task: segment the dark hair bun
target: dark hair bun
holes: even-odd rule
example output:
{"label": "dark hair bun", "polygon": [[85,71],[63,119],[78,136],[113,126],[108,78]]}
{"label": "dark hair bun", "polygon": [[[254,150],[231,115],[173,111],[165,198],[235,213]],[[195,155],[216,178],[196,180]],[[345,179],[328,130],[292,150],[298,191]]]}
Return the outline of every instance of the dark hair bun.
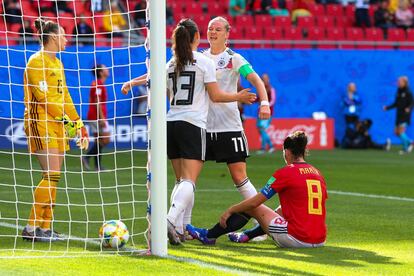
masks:
{"label": "dark hair bun", "polygon": [[304,156],[306,149],[306,148],[308,141],[306,133],[303,131],[295,131],[295,132],[289,135],[285,140],[283,145],[284,149],[288,149],[291,150],[292,154],[296,156]]}
{"label": "dark hair bun", "polygon": [[46,23],[43,19],[39,18],[34,21],[34,25],[38,33],[42,33],[45,28],[46,24]]}

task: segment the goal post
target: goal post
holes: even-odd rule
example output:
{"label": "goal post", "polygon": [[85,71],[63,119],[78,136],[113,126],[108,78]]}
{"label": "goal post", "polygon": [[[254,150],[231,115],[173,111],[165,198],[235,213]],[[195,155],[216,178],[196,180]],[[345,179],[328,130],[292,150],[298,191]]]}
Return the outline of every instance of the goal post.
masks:
{"label": "goal post", "polygon": [[166,76],[165,72],[166,60],[166,35],[165,0],[151,0],[147,2],[149,7],[149,42],[150,46],[149,55],[150,65],[149,69],[150,101],[151,106],[149,123],[150,127],[150,179],[151,181],[150,188],[151,200],[150,198],[151,226],[151,242],[150,246],[152,255],[163,256],[167,255],[167,172],[166,129]]}

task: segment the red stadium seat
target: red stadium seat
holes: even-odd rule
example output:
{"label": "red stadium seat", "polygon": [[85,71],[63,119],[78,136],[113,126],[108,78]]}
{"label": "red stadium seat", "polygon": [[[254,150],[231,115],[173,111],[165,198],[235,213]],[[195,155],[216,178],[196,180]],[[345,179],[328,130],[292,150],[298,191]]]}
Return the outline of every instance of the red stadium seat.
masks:
{"label": "red stadium seat", "polygon": [[308,4],[308,9],[311,14],[316,17],[325,16],[325,9],[324,5],[318,4]]}
{"label": "red stadium seat", "polygon": [[185,11],[188,17],[189,16],[190,16],[194,18],[197,18],[198,16],[203,14],[202,6],[198,3],[195,3],[195,2],[184,6]]}
{"label": "red stadium seat", "polygon": [[346,28],[353,27],[354,25],[354,21],[355,21],[354,17],[348,17],[344,16],[346,17],[336,17],[335,20],[335,26],[338,27]]}
{"label": "red stadium seat", "polygon": [[274,43],[276,41],[284,39],[283,37],[282,28],[276,28],[272,26],[269,26],[264,28],[264,39],[267,40],[273,41],[273,43],[269,43],[264,45],[265,48],[272,48],[270,47],[279,48],[290,48],[290,46],[291,45]]}
{"label": "red stadium seat", "polygon": [[323,28],[315,27],[308,30],[307,40],[311,40],[312,41],[311,44],[306,44],[306,46],[314,48],[324,48],[322,44],[321,46],[318,42],[324,40],[325,38],[325,29]]}
{"label": "red stadium seat", "polygon": [[[344,29],[342,28],[329,28],[327,29],[326,30],[326,39],[330,41],[343,41],[345,38],[344,33]],[[331,44],[327,44],[326,47],[333,48],[337,48],[339,45],[339,43],[333,43]]]}
{"label": "red stadium seat", "polygon": [[345,16],[349,18],[355,18],[355,6],[350,4],[348,4],[345,8]]}
{"label": "red stadium seat", "polygon": [[384,39],[383,31],[381,29],[377,28],[369,28],[365,29],[365,38],[364,40],[368,42],[372,42],[372,45],[371,43],[368,45],[361,45],[357,48],[364,49],[369,49],[376,48],[378,43],[376,42],[381,41],[385,40]]}
{"label": "red stadium seat", "polygon": [[315,26],[315,22],[314,17],[310,16],[302,16],[297,18],[297,27],[302,28],[311,28]]}
{"label": "red stadium seat", "polygon": [[343,45],[342,48],[358,48],[356,44],[355,45],[355,41],[362,41],[364,38],[364,34],[362,29],[358,28],[347,28],[346,31],[346,39],[350,42],[354,42],[352,43],[347,45]]}
{"label": "red stadium seat", "polygon": [[243,40],[244,38],[244,28],[242,27],[233,27],[230,32],[230,34],[229,38],[231,46],[237,48],[247,48],[251,45],[239,43],[235,43],[232,41],[237,40]]}
{"label": "red stadium seat", "polygon": [[[400,29],[388,29],[387,37],[387,41],[391,42],[395,42],[393,45],[388,47],[389,48],[399,47],[399,42],[403,42],[406,41],[406,35],[404,30]],[[387,48],[387,46],[384,47]]]}
{"label": "red stadium seat", "polygon": [[407,31],[406,36],[407,34],[406,42],[408,42],[412,44],[411,46],[406,46],[406,45],[398,47],[401,49],[414,49],[414,29],[407,29]]}
{"label": "red stadium seat", "polygon": [[[261,27],[247,27],[249,28],[245,28],[245,34],[244,38],[248,40],[263,40],[263,28]],[[252,47],[255,48],[262,48],[260,44],[252,44]]]}
{"label": "red stadium seat", "polygon": [[174,15],[183,13],[183,11],[182,4],[174,1],[174,2],[169,3],[170,6],[172,10],[173,14]]}
{"label": "red stadium seat", "polygon": [[211,16],[216,16],[218,15],[227,13],[226,8],[227,7],[219,3],[215,2],[211,2],[209,3],[208,4],[208,14]]}
{"label": "red stadium seat", "polygon": [[236,16],[235,19],[237,26],[241,26],[248,27],[252,26],[253,28],[254,24],[253,17],[250,15],[239,15],[241,16]]}
{"label": "red stadium seat", "polygon": [[302,45],[304,44],[295,43],[295,40],[303,40],[302,31],[300,28],[292,27],[288,28],[285,28],[284,31],[284,38],[291,41],[290,45],[294,45],[295,48],[308,48],[305,46]]}
{"label": "red stadium seat", "polygon": [[335,18],[331,16],[318,16],[320,17],[316,17],[316,25],[317,27],[330,28],[335,27]]}
{"label": "red stadium seat", "polygon": [[58,23],[64,28],[66,33],[71,35],[76,24],[75,19],[71,13],[63,13],[65,14],[61,14],[58,18]]}
{"label": "red stadium seat", "polygon": [[344,16],[343,7],[341,5],[337,4],[330,4],[326,6],[326,15],[329,16],[340,17]]}
{"label": "red stadium seat", "polygon": [[272,16],[268,15],[257,15],[255,18],[255,26],[258,27],[265,27],[272,26],[273,24],[272,20]]}
{"label": "red stadium seat", "polygon": [[291,18],[288,16],[279,16],[274,18],[274,26],[278,28],[287,28],[291,27]]}

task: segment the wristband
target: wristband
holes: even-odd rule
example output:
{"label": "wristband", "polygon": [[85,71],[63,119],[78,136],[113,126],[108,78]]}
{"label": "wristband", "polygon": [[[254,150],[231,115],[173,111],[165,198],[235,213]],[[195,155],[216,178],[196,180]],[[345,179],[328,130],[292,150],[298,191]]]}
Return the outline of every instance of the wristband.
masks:
{"label": "wristband", "polygon": [[264,100],[260,102],[260,106],[269,106],[270,105],[269,102],[270,101]]}

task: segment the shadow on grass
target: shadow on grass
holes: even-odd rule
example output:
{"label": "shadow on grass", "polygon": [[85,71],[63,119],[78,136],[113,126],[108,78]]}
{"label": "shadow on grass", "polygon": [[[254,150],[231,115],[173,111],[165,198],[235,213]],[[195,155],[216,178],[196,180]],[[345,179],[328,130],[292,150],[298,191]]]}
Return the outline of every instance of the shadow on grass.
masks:
{"label": "shadow on grass", "polygon": [[[191,253],[191,258],[205,262],[253,273],[278,273],[308,275],[318,275],[313,273],[289,268],[279,265],[275,265],[275,263],[283,263],[283,260],[292,261],[297,261],[330,266],[355,268],[362,267],[372,264],[376,265],[380,264],[395,265],[402,265],[400,263],[393,261],[391,257],[379,255],[375,252],[353,248],[331,246],[327,246],[320,248],[296,249],[282,249],[276,247],[272,244],[267,243],[259,245],[256,244],[230,245],[211,247],[193,245],[183,248],[184,251]],[[256,262],[250,257],[265,258],[274,258],[276,262],[270,263]],[[235,264],[234,265],[222,264],[223,259]],[[237,263],[247,264],[250,268],[240,267]],[[215,259],[214,261],[206,260],[206,257]],[[217,249],[217,253],[213,252]]]}

